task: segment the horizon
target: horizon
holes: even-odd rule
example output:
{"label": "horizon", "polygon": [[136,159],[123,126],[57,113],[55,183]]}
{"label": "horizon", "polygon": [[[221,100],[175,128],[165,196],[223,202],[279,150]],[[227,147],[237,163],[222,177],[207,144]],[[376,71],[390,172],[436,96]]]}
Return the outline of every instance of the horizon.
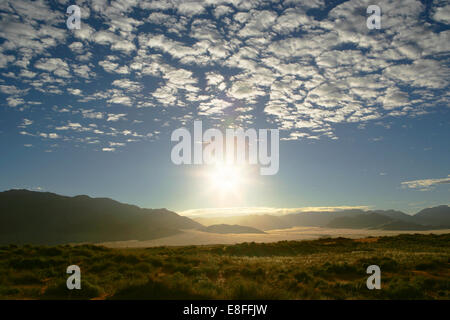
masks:
{"label": "horizon", "polygon": [[[280,216],[305,212],[309,213],[336,212],[356,210],[367,212],[383,210],[395,210],[393,209],[383,209],[373,208],[366,206],[349,206],[327,207],[316,206],[316,207],[279,208],[269,207],[232,207],[228,208],[224,207],[210,208],[199,208],[180,211],[165,207],[141,207],[133,203],[119,202],[128,205],[134,205],[144,209],[158,210],[163,209],[171,211],[183,216],[193,219],[200,218],[236,217],[254,215],[265,215]],[[72,197],[86,196],[92,199],[107,199],[117,201],[117,199],[106,197],[95,197],[85,194],[68,195],[46,190],[14,189],[1,190],[0,193],[12,191],[22,191],[44,193],[48,193],[60,196],[74,198]],[[409,212],[402,210],[396,210],[412,216],[425,209],[442,206],[450,206],[450,203],[443,203],[432,207],[424,207],[414,212]]]}

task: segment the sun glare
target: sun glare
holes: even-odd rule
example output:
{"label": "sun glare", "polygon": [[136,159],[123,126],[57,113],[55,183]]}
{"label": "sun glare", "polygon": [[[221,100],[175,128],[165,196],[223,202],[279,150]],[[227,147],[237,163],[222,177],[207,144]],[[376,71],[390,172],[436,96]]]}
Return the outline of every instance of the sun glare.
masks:
{"label": "sun glare", "polygon": [[208,175],[210,181],[210,185],[212,189],[222,194],[237,194],[239,193],[243,183],[244,175],[242,168],[232,165],[216,165],[211,167],[210,171]]}
{"label": "sun glare", "polygon": [[258,184],[254,177],[257,176],[258,167],[245,164],[237,164],[218,163],[205,166],[195,173],[199,180],[198,180],[201,185],[201,196],[205,197],[216,206],[224,206],[237,205],[243,202],[250,190]]}

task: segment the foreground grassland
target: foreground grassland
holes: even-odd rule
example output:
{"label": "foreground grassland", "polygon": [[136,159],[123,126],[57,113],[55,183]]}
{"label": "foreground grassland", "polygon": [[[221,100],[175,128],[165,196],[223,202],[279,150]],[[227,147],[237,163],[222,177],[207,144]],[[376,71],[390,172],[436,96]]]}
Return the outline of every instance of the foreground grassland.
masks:
{"label": "foreground grassland", "polygon": [[[309,241],[285,241],[274,243],[172,247],[159,247],[143,249],[111,249],[93,245],[67,246],[17,246],[13,245],[0,247],[0,299],[450,299],[450,234],[438,235],[422,235],[416,234],[353,240],[344,238],[324,239]],[[66,287],[66,267],[75,264],[81,267],[82,289],[69,291]],[[373,264],[380,265],[382,290],[368,290],[366,286],[366,267]]]}

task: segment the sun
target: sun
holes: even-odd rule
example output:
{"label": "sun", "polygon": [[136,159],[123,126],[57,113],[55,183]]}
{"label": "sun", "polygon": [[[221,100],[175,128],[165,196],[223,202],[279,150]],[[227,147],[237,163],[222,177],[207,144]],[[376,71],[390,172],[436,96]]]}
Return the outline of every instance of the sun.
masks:
{"label": "sun", "polygon": [[198,177],[201,188],[201,196],[206,198],[219,206],[234,205],[238,203],[242,203],[246,198],[249,193],[259,182],[255,180],[255,176],[258,170],[257,166],[252,166],[245,164],[230,164],[221,162],[204,166],[194,173]]}
{"label": "sun", "polygon": [[244,175],[244,171],[239,166],[231,165],[218,164],[211,167],[208,174],[210,189],[211,187],[212,191],[218,192],[223,195],[230,194],[239,194],[245,179]]}

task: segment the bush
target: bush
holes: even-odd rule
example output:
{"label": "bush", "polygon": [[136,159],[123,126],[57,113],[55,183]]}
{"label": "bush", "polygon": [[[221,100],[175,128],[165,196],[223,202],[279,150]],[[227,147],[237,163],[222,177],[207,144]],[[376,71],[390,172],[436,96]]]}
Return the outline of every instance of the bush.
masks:
{"label": "bush", "polygon": [[209,299],[210,297],[193,292],[188,288],[174,281],[171,282],[153,279],[149,279],[146,283],[128,286],[117,291],[110,299],[129,300],[129,299],[136,300],[174,300],[205,299]]}
{"label": "bush", "polygon": [[400,300],[422,299],[426,298],[425,293],[424,295],[424,290],[416,285],[410,284],[408,280],[402,279],[397,279],[391,282],[386,290],[386,296],[391,299]]}
{"label": "bush", "polygon": [[151,271],[151,266],[147,263],[142,262],[138,264],[137,264],[135,268],[137,270],[144,273],[147,273]]}
{"label": "bush", "polygon": [[10,277],[10,281],[14,284],[19,285],[23,285],[40,284],[41,282],[40,278],[34,273],[32,272],[24,272],[22,273],[14,274]]}
{"label": "bush", "polygon": [[43,256],[57,256],[62,254],[63,252],[60,248],[56,247],[41,247],[39,250],[39,254]]}
{"label": "bush", "polygon": [[415,266],[416,271],[417,270],[424,271],[436,269],[440,268],[440,264],[436,261],[430,261],[432,262],[420,263]]}
{"label": "bush", "polygon": [[399,265],[396,261],[389,257],[370,257],[372,258],[367,258],[359,259],[356,263],[356,265],[360,268],[361,268],[360,272],[364,272],[365,273],[368,266],[373,265],[378,265],[383,273],[384,270],[385,271],[393,271],[391,272],[399,271]]}
{"label": "bush", "polygon": [[312,278],[305,272],[299,272],[294,275],[295,280],[302,283],[308,283],[310,282]]}
{"label": "bush", "polygon": [[73,300],[71,299],[78,300],[91,299],[99,296],[102,290],[98,286],[91,284],[89,281],[83,280],[81,282],[81,289],[77,289],[69,290],[67,287],[66,281],[61,281],[47,288],[41,298],[48,299],[68,299]]}
{"label": "bush", "polygon": [[229,288],[228,293],[227,299],[238,300],[269,300],[288,299],[289,297],[286,291],[263,284],[254,282],[250,282],[240,279],[232,284],[231,288]]}
{"label": "bush", "polygon": [[16,288],[8,287],[4,286],[0,286],[0,295],[1,297],[5,297],[17,295],[20,293],[20,290]]}

